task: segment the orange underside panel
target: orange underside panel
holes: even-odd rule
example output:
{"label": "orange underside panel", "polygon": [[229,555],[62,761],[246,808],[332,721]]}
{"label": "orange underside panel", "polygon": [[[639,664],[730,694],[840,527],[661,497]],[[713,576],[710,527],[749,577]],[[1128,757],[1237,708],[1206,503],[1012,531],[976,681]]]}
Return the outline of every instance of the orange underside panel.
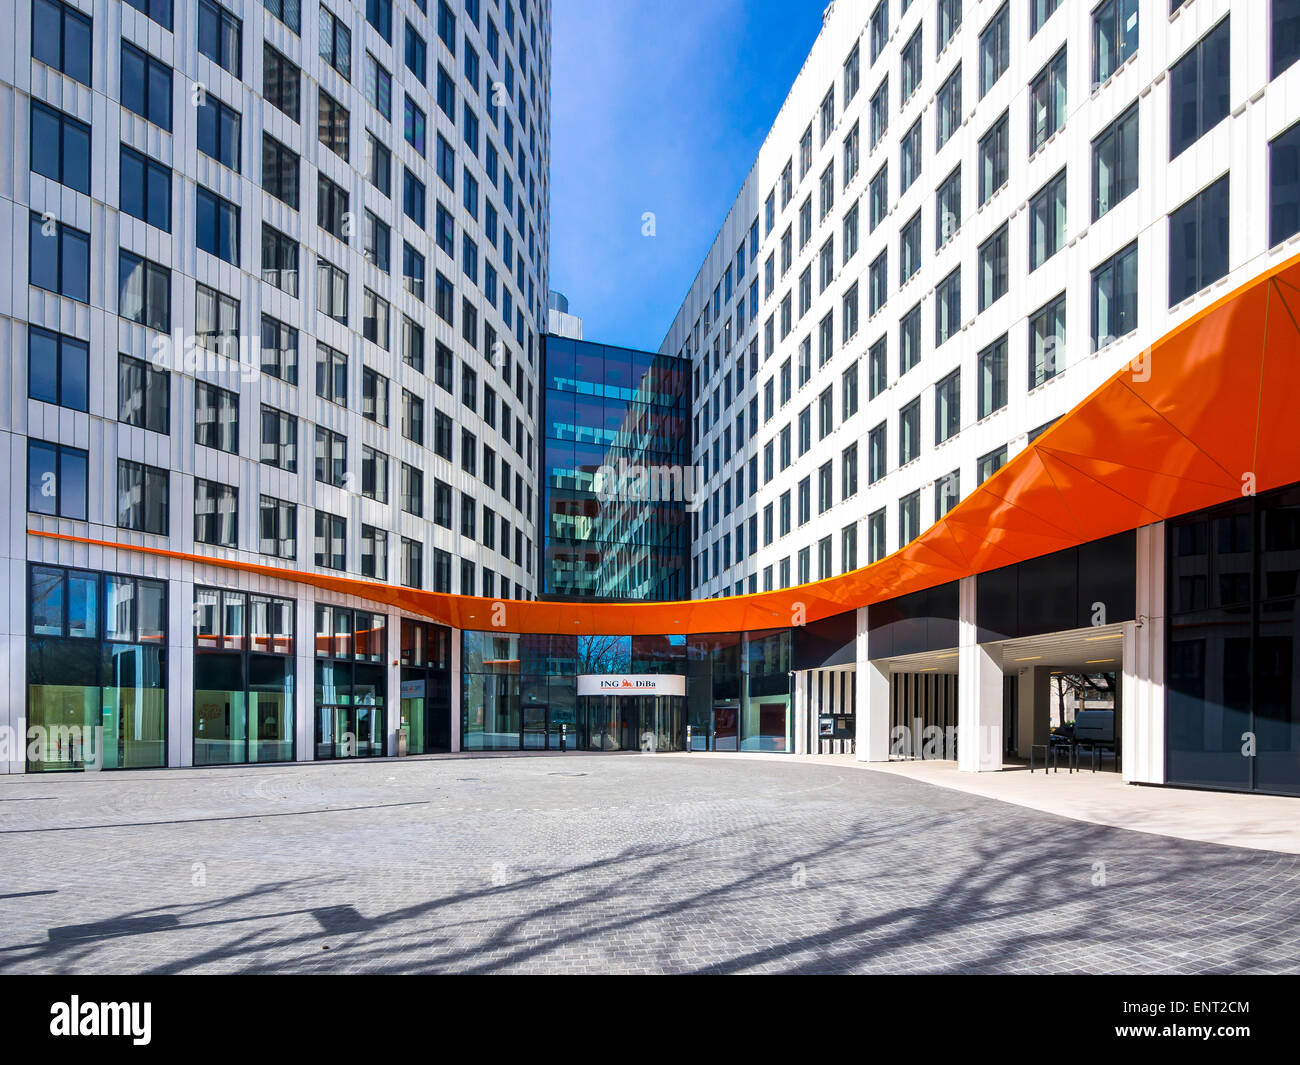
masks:
{"label": "orange underside panel", "polygon": [[498,629],[505,632],[645,635],[751,631],[804,623],[1041,555],[1259,491],[1300,481],[1300,449],[1296,432],[1295,397],[1300,394],[1300,257],[1293,258],[1219,300],[1154,344],[1143,359],[1117,373],[917,539],[874,565],[821,581],[769,593],[670,603],[621,604],[515,601],[443,594],[217,556],[192,554],[30,530],[32,534],[253,573],[363,598],[463,629]]}

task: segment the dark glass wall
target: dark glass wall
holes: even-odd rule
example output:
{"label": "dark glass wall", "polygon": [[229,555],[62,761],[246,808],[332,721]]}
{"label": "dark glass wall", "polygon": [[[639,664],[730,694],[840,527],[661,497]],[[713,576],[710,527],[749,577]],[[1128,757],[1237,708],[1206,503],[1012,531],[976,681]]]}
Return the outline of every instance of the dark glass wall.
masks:
{"label": "dark glass wall", "polygon": [[689,366],[677,358],[547,335],[543,344],[543,446],[541,595],[551,598],[602,598],[644,600],[686,599],[687,513],[685,497],[694,487],[689,455]]}
{"label": "dark glass wall", "polygon": [[1300,723],[1295,712],[1300,695],[1294,666],[1300,596],[1300,485],[1171,520],[1167,525],[1167,545],[1166,774],[1169,783],[1295,794],[1300,793]]}

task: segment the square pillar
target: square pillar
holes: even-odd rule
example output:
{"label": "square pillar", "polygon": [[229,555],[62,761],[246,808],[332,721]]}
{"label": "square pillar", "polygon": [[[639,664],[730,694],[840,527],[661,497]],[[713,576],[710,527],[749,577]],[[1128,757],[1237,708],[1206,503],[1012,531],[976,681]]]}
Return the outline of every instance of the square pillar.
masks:
{"label": "square pillar", "polygon": [[958,763],[961,770],[973,772],[996,771],[1002,769],[1003,723],[1003,673],[1000,665],[986,645],[979,644],[976,620],[976,577],[961,578],[959,589]]}
{"label": "square pillar", "polygon": [[451,629],[449,663],[450,676],[449,697],[451,722],[450,735],[450,748],[452,752],[461,752],[462,737],[462,631],[458,629]]}
{"label": "square pillar", "polygon": [[1121,717],[1121,769],[1125,783],[1165,784],[1165,575],[1165,524],[1161,522],[1136,529],[1135,611],[1138,619],[1124,624],[1119,710]]}
{"label": "square pillar", "polygon": [[306,587],[300,589],[296,599],[295,624],[295,688],[293,701],[295,729],[295,760],[300,761],[314,761],[315,709],[315,674],[316,630],[314,603]]}
{"label": "square pillar", "polygon": [[386,752],[390,757],[398,754],[398,734],[401,730],[401,693],[400,682],[401,674],[400,657],[401,623],[402,615],[400,609],[391,607],[386,613],[385,625],[387,633],[386,656],[384,660],[387,688],[385,698],[386,732]]}
{"label": "square pillar", "polygon": [[890,737],[890,675],[887,661],[873,661],[868,658],[868,640],[867,607],[857,609],[856,658],[856,759],[864,761],[888,761]]}

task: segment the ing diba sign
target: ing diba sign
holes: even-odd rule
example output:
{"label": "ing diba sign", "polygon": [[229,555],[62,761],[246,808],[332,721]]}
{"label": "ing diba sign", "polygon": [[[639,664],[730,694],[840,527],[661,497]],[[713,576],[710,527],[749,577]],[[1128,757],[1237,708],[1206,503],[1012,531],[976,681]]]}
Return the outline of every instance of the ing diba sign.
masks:
{"label": "ing diba sign", "polygon": [[577,696],[605,695],[652,695],[685,696],[685,676],[669,674],[634,674],[630,675],[578,675],[577,680]]}

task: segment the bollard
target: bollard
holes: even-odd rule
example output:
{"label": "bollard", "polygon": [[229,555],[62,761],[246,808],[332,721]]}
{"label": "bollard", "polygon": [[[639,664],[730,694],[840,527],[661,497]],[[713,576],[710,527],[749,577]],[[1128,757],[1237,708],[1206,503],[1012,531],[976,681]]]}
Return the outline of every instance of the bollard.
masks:
{"label": "bollard", "polygon": [[692,750],[692,727],[688,724],[686,727],[686,743],[685,748],[688,753]]}
{"label": "bollard", "polygon": [[560,752],[567,752],[567,723],[561,723],[560,748]]}

